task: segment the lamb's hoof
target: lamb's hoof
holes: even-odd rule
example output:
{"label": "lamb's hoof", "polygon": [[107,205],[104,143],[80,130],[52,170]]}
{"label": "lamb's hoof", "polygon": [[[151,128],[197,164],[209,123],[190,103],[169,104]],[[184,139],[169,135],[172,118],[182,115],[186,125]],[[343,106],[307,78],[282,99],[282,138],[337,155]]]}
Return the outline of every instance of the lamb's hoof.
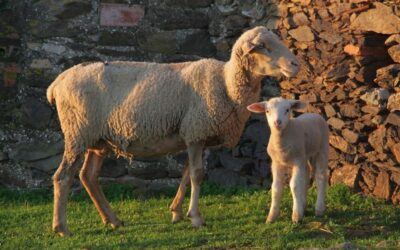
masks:
{"label": "lamb's hoof", "polygon": [[72,236],[72,234],[66,227],[56,226],[57,227],[53,227],[53,231],[59,235],[59,236],[63,237],[67,237]]}
{"label": "lamb's hoof", "polygon": [[295,224],[299,224],[297,223],[301,222],[303,216],[302,216],[297,213],[293,213],[292,216],[292,222]]}
{"label": "lamb's hoof", "polygon": [[315,216],[318,217],[323,217],[325,212],[325,210],[316,210],[315,212]]}
{"label": "lamb's hoof", "polygon": [[266,222],[266,224],[269,224],[273,223],[277,220],[278,216],[278,214],[273,215],[269,214],[267,217]]}
{"label": "lamb's hoof", "polygon": [[175,224],[179,222],[183,219],[183,215],[182,212],[172,212],[172,221],[171,219],[172,224]]}
{"label": "lamb's hoof", "polygon": [[266,220],[265,221],[266,224],[271,224],[275,222],[276,220],[276,218],[273,218],[268,216]]}

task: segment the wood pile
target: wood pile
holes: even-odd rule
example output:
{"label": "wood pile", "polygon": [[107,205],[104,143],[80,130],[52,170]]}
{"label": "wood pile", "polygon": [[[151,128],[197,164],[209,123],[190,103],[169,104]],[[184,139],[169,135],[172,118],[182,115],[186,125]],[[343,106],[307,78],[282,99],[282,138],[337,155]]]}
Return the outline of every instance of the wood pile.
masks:
{"label": "wood pile", "polygon": [[337,1],[309,0],[297,0],[293,1],[281,1],[278,6],[280,18],[277,27],[282,37],[297,54],[303,67],[299,75],[294,79],[281,81],[282,96],[308,101],[309,105],[308,111],[317,112],[325,116],[330,126],[330,159],[331,183],[342,182],[356,190],[399,203],[400,199],[400,30],[400,6],[394,1],[375,2],[366,0]]}

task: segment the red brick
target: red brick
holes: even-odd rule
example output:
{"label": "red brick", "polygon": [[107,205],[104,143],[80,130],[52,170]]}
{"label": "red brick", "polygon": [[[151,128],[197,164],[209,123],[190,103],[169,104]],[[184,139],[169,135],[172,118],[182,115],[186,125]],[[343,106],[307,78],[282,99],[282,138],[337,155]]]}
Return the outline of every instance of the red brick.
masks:
{"label": "red brick", "polygon": [[125,4],[120,4],[102,3],[100,7],[100,25],[105,26],[136,26],[144,16],[144,10],[142,6],[138,5],[133,5],[129,6]]}

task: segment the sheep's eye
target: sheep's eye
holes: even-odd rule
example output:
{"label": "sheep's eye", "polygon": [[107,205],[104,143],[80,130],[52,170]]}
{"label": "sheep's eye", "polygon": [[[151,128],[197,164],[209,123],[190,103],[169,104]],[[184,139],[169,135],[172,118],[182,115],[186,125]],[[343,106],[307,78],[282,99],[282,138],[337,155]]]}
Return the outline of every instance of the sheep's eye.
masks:
{"label": "sheep's eye", "polygon": [[256,49],[264,49],[264,47],[265,49],[264,44],[258,44],[256,47]]}
{"label": "sheep's eye", "polygon": [[268,114],[269,112],[269,110],[267,108],[265,112]]}
{"label": "sheep's eye", "polygon": [[286,113],[290,112],[289,111],[289,109],[286,109]]}
{"label": "sheep's eye", "polygon": [[269,48],[265,48],[265,49],[268,53],[272,53],[272,50]]}

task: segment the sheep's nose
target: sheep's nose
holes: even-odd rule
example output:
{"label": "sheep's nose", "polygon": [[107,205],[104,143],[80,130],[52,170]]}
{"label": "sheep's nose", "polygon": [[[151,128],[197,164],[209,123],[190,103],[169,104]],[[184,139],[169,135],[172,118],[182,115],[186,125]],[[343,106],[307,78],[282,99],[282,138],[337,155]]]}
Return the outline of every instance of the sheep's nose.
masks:
{"label": "sheep's nose", "polygon": [[279,127],[278,128],[280,127],[282,123],[281,120],[280,121],[279,119],[274,122],[275,127]]}
{"label": "sheep's nose", "polygon": [[289,62],[291,63],[290,64],[293,66],[299,67],[297,66],[299,66],[299,62],[297,60],[293,60]]}

